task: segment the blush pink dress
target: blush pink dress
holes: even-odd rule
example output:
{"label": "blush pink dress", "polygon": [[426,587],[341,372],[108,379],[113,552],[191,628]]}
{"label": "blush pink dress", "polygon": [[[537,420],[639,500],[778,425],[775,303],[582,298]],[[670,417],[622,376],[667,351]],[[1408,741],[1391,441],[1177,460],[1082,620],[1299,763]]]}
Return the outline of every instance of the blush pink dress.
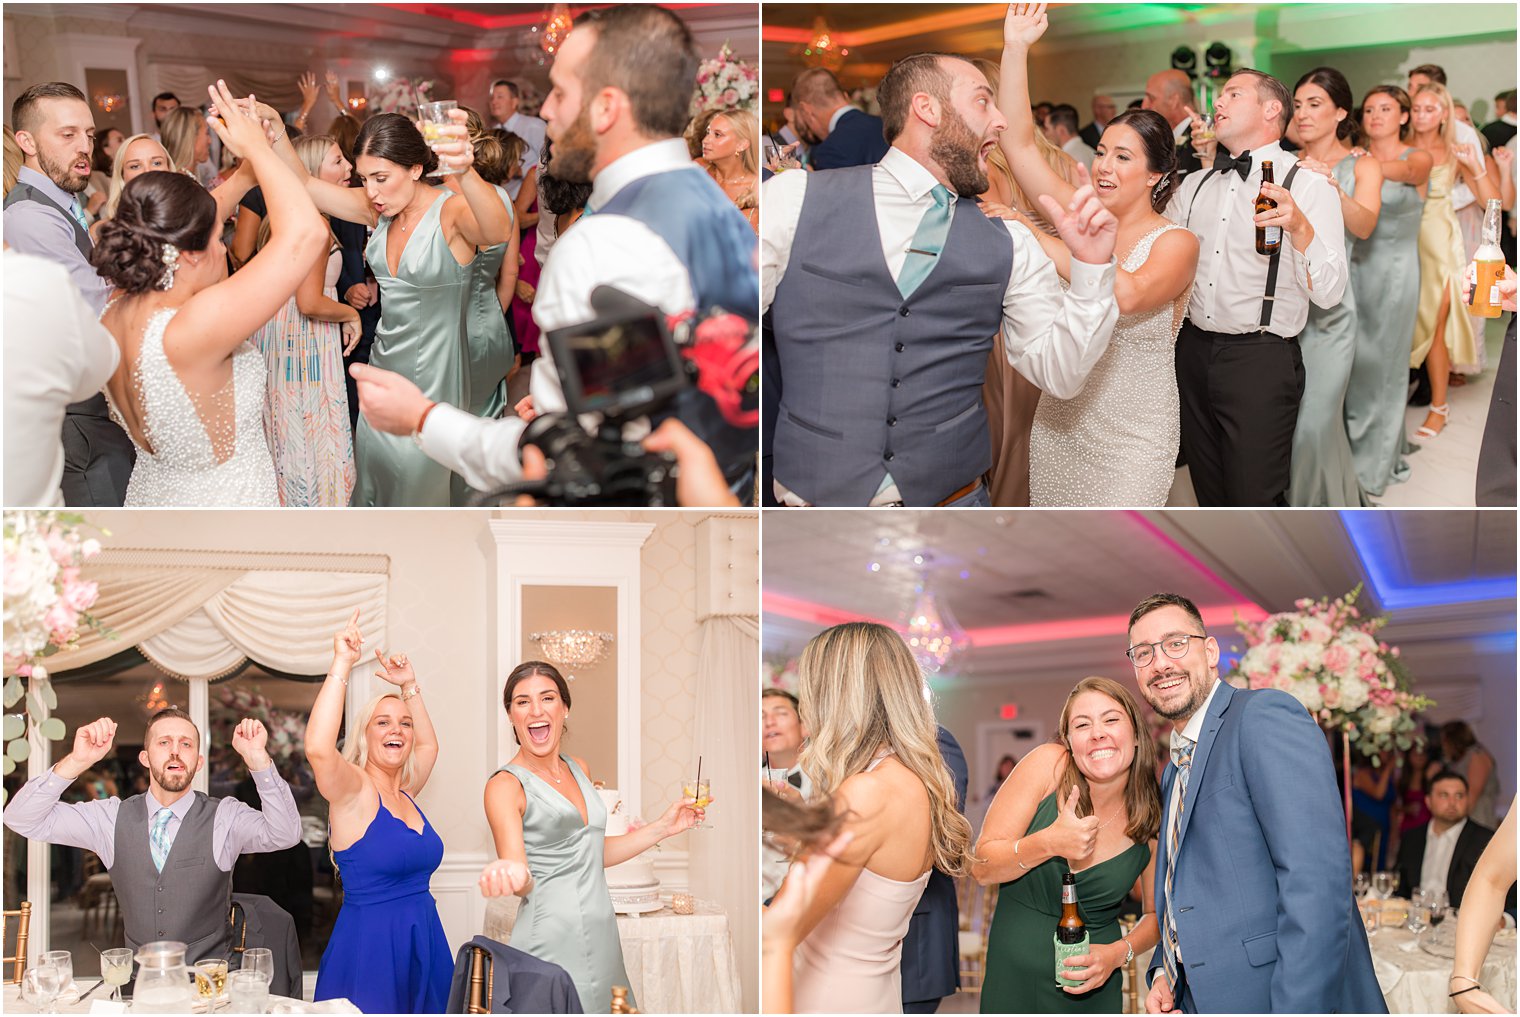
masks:
{"label": "blush pink dress", "polygon": [[[850,891],[797,948],[794,957],[794,1008],[796,1013],[902,1013],[901,966],[902,943],[912,915],[928,881],[930,869],[911,882],[894,880],[864,869]],[[880,757],[867,770],[874,769]]]}

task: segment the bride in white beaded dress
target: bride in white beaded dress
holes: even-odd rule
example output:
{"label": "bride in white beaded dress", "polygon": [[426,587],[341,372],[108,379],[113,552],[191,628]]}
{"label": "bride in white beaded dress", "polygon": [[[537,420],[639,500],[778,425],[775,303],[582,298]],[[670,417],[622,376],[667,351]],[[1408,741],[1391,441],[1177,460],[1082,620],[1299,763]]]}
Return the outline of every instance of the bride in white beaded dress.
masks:
{"label": "bride in white beaded dress", "polygon": [[267,200],[272,240],[255,259],[229,279],[215,201],[190,175],[151,171],[132,180],[122,192],[116,216],[103,225],[90,261],[115,290],[100,319],[121,348],[121,365],[105,387],[114,416],[131,437],[138,454],[125,499],[128,506],[274,506],[279,504],[273,462],[264,432],[265,374],[263,355],[246,341],[285,304],[328,242],[328,230],[298,177],[273,153],[264,125],[219,82],[209,90],[218,114],[207,119],[229,150],[248,160]]}
{"label": "bride in white beaded dress", "polygon": [[[1032,506],[1159,506],[1165,504],[1173,479],[1180,433],[1180,410],[1174,363],[1174,344],[1185,312],[1198,257],[1197,237],[1161,214],[1177,182],[1172,129],[1158,113],[1140,110],[1125,112],[1107,123],[1091,170],[1097,198],[1119,219],[1117,250],[1122,252],[1114,290],[1120,313],[1110,344],[1079,394],[1069,401],[1041,395],[1030,438],[1030,495]],[[1009,4],[998,104],[1010,123],[1000,142],[1018,186],[1032,200],[1047,193],[1064,206],[1076,189],[1056,174],[1035,148],[1028,84],[1027,53],[1047,27],[1045,4]],[[1062,278],[1070,278],[1070,254],[1060,244],[1046,245]]]}

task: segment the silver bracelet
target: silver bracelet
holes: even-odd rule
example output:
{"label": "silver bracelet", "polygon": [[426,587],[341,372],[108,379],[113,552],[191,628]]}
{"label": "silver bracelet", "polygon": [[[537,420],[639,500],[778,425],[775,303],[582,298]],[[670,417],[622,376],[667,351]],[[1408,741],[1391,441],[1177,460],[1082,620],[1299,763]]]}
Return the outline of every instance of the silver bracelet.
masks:
{"label": "silver bracelet", "polygon": [[[348,688],[348,676],[339,678],[344,688]],[[338,677],[331,672],[329,672],[326,677],[330,678]]]}
{"label": "silver bracelet", "polygon": [[1031,871],[1028,866],[1024,865],[1018,857],[1019,851],[1019,845],[1021,842],[1022,838],[1020,838],[1015,840],[1014,849],[1015,860],[1019,867],[1019,868],[1025,871]]}
{"label": "silver bracelet", "polygon": [[1135,953],[1132,945],[1126,936],[1121,938],[1121,941],[1127,946],[1127,954],[1123,964],[1128,965],[1134,959]]}

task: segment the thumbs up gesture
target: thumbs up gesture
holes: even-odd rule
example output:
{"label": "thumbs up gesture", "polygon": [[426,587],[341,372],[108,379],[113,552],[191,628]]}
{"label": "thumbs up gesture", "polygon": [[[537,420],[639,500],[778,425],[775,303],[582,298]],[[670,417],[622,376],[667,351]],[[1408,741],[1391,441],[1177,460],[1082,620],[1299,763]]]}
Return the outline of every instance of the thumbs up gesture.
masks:
{"label": "thumbs up gesture", "polygon": [[1050,850],[1072,862],[1088,857],[1094,850],[1098,834],[1099,821],[1096,816],[1079,817],[1077,810],[1080,799],[1080,789],[1074,786],[1061,805],[1057,819],[1045,832]]}

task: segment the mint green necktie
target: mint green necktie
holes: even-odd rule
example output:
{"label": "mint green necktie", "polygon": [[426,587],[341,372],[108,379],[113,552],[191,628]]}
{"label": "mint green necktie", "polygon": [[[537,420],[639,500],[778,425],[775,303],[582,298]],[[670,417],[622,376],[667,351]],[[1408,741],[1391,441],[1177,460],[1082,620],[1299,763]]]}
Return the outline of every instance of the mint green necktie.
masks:
{"label": "mint green necktie", "polygon": [[896,282],[903,298],[908,298],[931,272],[945,243],[951,219],[952,196],[945,184],[936,184],[930,193],[934,203],[925,213],[918,226]]}
{"label": "mint green necktie", "polygon": [[161,872],[172,846],[167,834],[169,822],[173,819],[173,812],[167,808],[162,808],[153,818],[150,833],[150,845],[152,860],[157,870]]}
{"label": "mint green necktie", "polygon": [[89,221],[87,216],[80,201],[76,198],[70,205],[70,211],[75,221],[88,233],[89,227]]}

